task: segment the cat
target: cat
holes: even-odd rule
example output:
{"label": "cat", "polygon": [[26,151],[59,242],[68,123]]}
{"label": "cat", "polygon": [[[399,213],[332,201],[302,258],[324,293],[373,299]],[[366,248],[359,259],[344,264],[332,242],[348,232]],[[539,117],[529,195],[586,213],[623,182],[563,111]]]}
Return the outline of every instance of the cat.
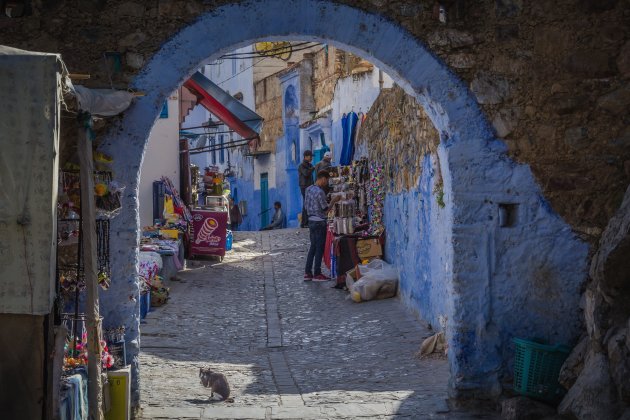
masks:
{"label": "cat", "polygon": [[211,394],[210,398],[213,399],[216,393],[219,397],[219,400],[229,402],[233,402],[233,398],[229,398],[230,394],[230,388],[227,379],[223,374],[214,372],[208,367],[201,367],[199,374],[201,384],[207,388],[211,388]]}

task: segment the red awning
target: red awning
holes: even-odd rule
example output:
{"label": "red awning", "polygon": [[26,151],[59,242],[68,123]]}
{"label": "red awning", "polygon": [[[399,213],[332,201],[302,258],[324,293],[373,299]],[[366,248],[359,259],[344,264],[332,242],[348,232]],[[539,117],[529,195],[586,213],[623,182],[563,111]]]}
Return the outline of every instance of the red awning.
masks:
{"label": "red awning", "polygon": [[196,72],[190,79],[185,82],[183,86],[185,87],[198,98],[198,103],[214,115],[232,130],[245,139],[252,139],[249,143],[250,147],[255,148],[258,143],[260,128],[261,130],[263,118],[234,98],[199,72]]}

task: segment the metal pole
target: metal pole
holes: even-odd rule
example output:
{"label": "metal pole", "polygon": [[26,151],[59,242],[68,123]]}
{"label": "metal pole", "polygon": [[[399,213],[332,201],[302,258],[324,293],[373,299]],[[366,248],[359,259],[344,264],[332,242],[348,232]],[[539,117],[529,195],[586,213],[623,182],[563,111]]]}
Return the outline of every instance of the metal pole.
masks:
{"label": "metal pole", "polygon": [[91,115],[81,113],[79,117],[78,142],[77,149],[80,165],[82,242],[84,265],[84,274],[87,292],[86,311],[86,318],[88,342],[88,394],[89,416],[90,420],[103,420],[102,405],[101,359],[99,302],[97,276],[97,249],[96,226],[96,213],[94,195],[93,162],[93,153],[88,133],[91,122]]}

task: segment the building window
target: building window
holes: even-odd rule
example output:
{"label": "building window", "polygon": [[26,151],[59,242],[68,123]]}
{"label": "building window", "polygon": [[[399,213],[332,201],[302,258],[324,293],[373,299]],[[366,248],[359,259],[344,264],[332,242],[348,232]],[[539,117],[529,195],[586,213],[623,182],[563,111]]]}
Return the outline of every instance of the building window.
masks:
{"label": "building window", "polygon": [[224,134],[219,136],[220,140],[220,162],[222,165],[225,161],[224,139]]}
{"label": "building window", "polygon": [[214,165],[216,165],[216,150],[214,150],[214,147],[216,143],[215,140],[214,136],[211,141],[212,150],[211,157],[213,166]]}

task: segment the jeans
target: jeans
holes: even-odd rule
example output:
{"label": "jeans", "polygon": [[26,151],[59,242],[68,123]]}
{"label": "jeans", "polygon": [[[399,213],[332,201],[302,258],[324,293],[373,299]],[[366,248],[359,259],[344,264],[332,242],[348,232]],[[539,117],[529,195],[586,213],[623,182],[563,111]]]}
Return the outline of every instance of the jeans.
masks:
{"label": "jeans", "polygon": [[308,215],[305,208],[305,192],[307,187],[300,187],[303,200],[303,206],[301,220],[301,227],[307,227],[309,223],[308,219]]}
{"label": "jeans", "polygon": [[305,274],[312,274],[316,276],[321,274],[321,267],[327,233],[327,223],[324,221],[309,221],[308,224],[310,235],[310,246],[307,257],[305,270]]}

